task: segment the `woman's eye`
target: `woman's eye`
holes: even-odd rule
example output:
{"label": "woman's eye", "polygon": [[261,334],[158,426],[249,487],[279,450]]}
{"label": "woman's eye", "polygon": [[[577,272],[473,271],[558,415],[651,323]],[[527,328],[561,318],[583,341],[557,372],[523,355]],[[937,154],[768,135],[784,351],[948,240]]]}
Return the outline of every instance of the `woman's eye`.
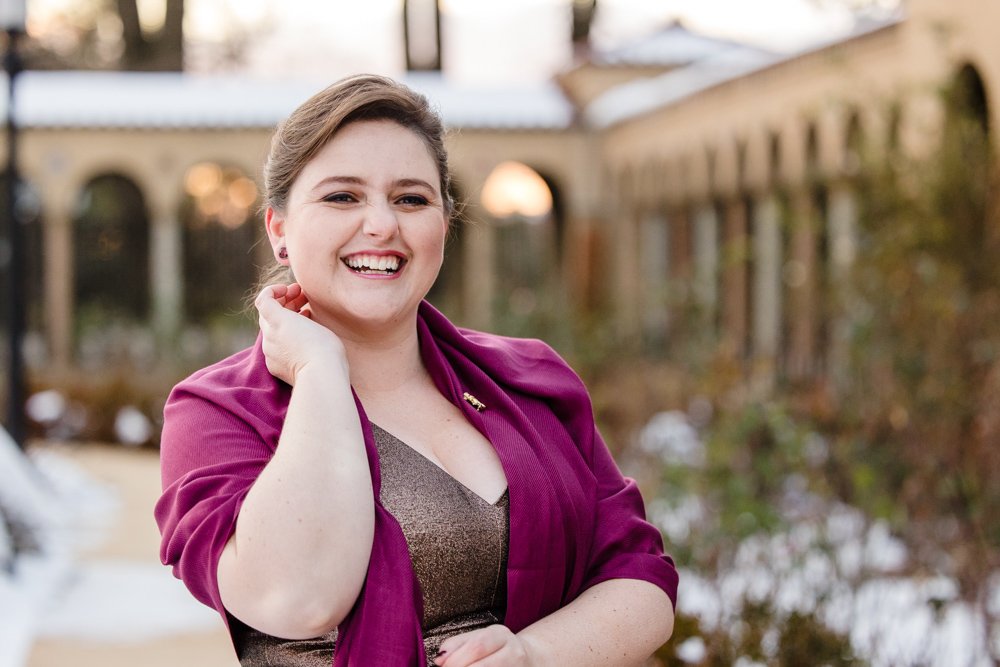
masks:
{"label": "woman's eye", "polygon": [[405,195],[397,199],[397,203],[408,206],[426,206],[428,203],[428,199],[420,195]]}
{"label": "woman's eye", "polygon": [[323,197],[322,201],[333,203],[350,203],[358,200],[352,195],[353,194],[340,192],[342,193],[334,193]]}

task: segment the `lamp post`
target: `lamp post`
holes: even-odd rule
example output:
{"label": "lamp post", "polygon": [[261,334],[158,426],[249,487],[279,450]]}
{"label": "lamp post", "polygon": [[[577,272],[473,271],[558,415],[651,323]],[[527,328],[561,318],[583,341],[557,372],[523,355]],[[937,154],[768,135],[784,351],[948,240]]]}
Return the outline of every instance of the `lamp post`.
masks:
{"label": "lamp post", "polygon": [[8,93],[6,141],[7,145],[6,208],[5,214],[8,234],[7,293],[4,300],[7,304],[9,353],[8,385],[8,410],[7,429],[10,435],[19,446],[23,447],[25,439],[25,421],[24,417],[25,389],[22,341],[25,328],[25,244],[21,222],[18,218],[16,201],[19,181],[17,153],[18,130],[15,113],[15,86],[17,77],[22,69],[22,64],[18,51],[18,42],[25,30],[26,0],[0,0],[0,27],[7,35],[7,47],[4,59],[4,68],[8,77]]}

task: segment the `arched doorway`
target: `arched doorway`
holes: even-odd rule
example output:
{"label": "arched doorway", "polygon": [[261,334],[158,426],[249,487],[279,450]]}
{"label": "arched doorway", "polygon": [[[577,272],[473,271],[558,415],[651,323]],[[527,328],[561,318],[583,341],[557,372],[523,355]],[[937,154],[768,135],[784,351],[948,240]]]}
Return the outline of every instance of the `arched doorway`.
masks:
{"label": "arched doorway", "polygon": [[954,124],[958,122],[971,125],[970,130],[978,133],[982,136],[988,136],[990,129],[990,114],[986,88],[978,71],[974,65],[966,64],[957,72],[947,93],[948,115],[949,123]]}
{"label": "arched doorway", "polygon": [[499,328],[505,333],[516,335],[541,335],[540,329],[551,328],[555,323],[552,318],[557,301],[555,290],[560,268],[562,230],[561,211],[556,199],[555,190],[539,172],[521,162],[507,161],[497,165],[484,182],[481,198],[483,207],[491,216],[495,229],[495,271],[498,278],[495,311]]}
{"label": "arched doorway", "polygon": [[977,68],[967,63],[957,71],[945,95],[946,114],[941,148],[937,160],[937,188],[942,209],[947,210],[954,252],[966,258],[966,273],[971,284],[979,288],[990,282],[995,264],[995,250],[1000,244],[1000,232],[995,223],[997,206],[995,152],[991,142],[990,112],[986,89]]}
{"label": "arched doorway", "polygon": [[241,169],[212,162],[201,162],[187,169],[184,182],[185,196],[180,216],[183,224],[183,260],[185,319],[190,325],[213,326],[235,318],[240,313],[244,297],[254,285],[257,272],[254,247],[261,235],[261,222],[258,214],[259,196],[257,185]]}
{"label": "arched doorway", "polygon": [[74,222],[74,292],[78,334],[101,327],[112,321],[146,322],[150,305],[149,251],[150,236],[149,215],[142,192],[135,182],[123,174],[111,173],[98,176],[90,180],[83,189],[78,200]]}

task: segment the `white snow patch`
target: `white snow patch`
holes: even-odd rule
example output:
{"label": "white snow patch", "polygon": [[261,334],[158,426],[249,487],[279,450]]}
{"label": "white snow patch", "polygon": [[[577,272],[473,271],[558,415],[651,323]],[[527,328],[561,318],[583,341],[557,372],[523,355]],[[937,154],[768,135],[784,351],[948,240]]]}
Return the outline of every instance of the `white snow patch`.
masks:
{"label": "white snow patch", "polygon": [[120,560],[78,561],[79,550],[99,545],[118,516],[121,500],[112,488],[95,480],[70,459],[53,449],[32,450],[27,457],[0,427],[0,509],[5,517],[14,518],[30,529],[35,548],[14,554],[12,537],[5,529],[0,531],[0,573],[0,666],[19,667],[25,664],[36,637],[65,638],[83,641],[125,643],[182,633],[217,631],[219,620],[215,612],[197,602],[167,568],[154,564]]}
{"label": "white snow patch", "polygon": [[[771,602],[778,616],[795,612],[812,613],[828,627],[847,636],[857,656],[873,667],[894,667],[898,665],[960,665],[976,667],[991,665],[990,649],[1000,653],[1000,571],[992,574],[980,609],[960,599],[957,582],[946,576],[905,576],[909,558],[906,546],[892,533],[888,523],[865,516],[859,509],[813,496],[798,480],[789,480],[785,490],[808,504],[782,509],[788,528],[773,534],[760,533],[744,539],[737,547],[731,561],[715,575],[680,567],[677,612],[697,617],[706,630],[724,628],[735,636],[740,632],[742,601]],[[705,453],[702,445],[682,414],[664,413],[650,421],[642,433],[641,445],[645,452],[659,454],[666,465],[690,466],[689,452]],[[671,499],[659,498],[650,502],[650,517],[663,531],[668,544],[683,545],[699,539],[699,529],[711,520],[713,510],[695,495]],[[677,647],[679,658],[697,663],[698,648],[706,645],[688,640]],[[766,635],[765,651],[776,649],[777,634]],[[735,664],[749,667],[758,664],[741,656]]]}
{"label": "white snow patch", "polygon": [[179,580],[175,579],[166,567],[123,560],[107,560],[82,564],[75,568],[68,583],[52,601],[46,613],[45,622],[39,629],[39,635],[111,643],[132,643],[175,634],[214,631],[220,626],[217,613],[196,601]]}

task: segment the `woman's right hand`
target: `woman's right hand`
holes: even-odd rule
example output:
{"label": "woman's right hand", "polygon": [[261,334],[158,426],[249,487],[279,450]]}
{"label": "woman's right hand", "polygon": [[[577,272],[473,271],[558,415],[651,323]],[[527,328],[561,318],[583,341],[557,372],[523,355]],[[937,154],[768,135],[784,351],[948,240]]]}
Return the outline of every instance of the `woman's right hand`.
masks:
{"label": "woman's right hand", "polygon": [[293,386],[300,372],[310,363],[320,363],[325,360],[334,363],[346,363],[342,342],[331,330],[312,320],[307,297],[298,283],[286,285],[277,284],[265,287],[257,296],[254,303],[259,315],[259,324],[262,334],[262,346],[267,368],[274,376]]}

